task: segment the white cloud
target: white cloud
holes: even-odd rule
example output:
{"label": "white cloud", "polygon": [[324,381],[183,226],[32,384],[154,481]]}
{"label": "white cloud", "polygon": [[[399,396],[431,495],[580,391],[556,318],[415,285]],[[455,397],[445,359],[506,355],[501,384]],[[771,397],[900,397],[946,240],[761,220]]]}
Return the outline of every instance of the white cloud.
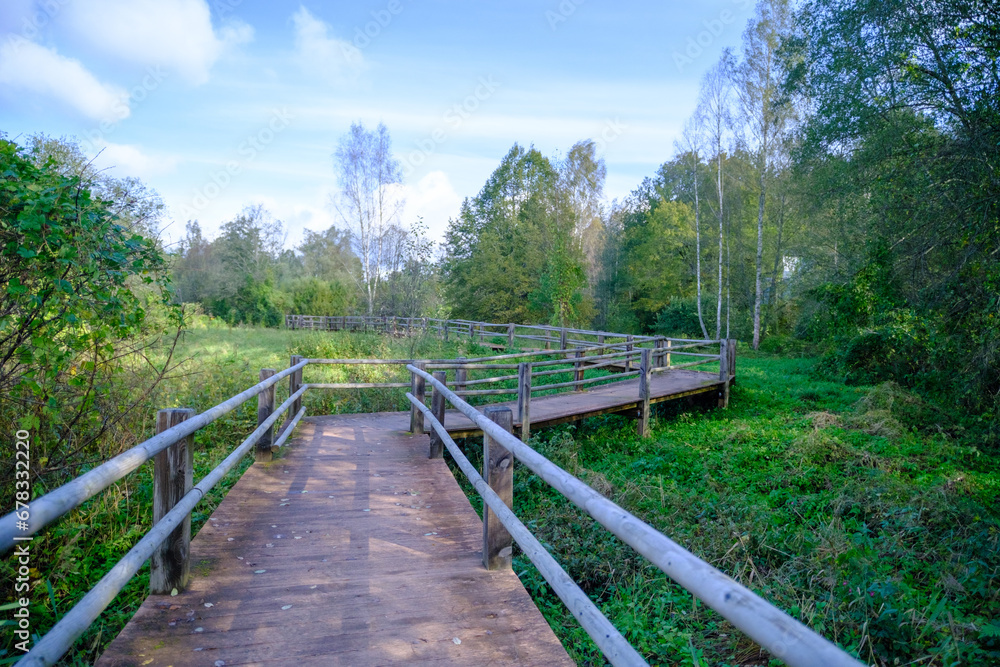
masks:
{"label": "white cloud", "polygon": [[178,163],[178,159],[171,156],[152,156],[145,153],[138,146],[126,144],[105,143],[98,148],[102,151],[94,160],[94,165],[99,169],[110,169],[113,176],[119,177],[133,176],[148,180],[152,177],[172,172]]}
{"label": "white cloud", "polygon": [[62,56],[53,49],[46,48],[22,38],[14,37],[6,40],[0,47],[0,83],[58,101],[86,117],[94,120],[112,122],[127,118],[130,114],[127,91],[119,87],[101,83],[79,61]]}
{"label": "white cloud", "polygon": [[326,79],[329,83],[339,83],[356,79],[366,65],[361,52],[350,42],[334,38],[328,36],[329,26],[309,12],[303,5],[292,17],[295,34],[294,40],[297,60],[306,73]]}
{"label": "white cloud", "polygon": [[207,83],[210,68],[228,46],[247,42],[253,39],[253,28],[243,23],[232,20],[218,32],[212,26],[210,9],[205,0],[91,0],[69,3],[58,17],[59,25],[77,41],[98,52],[120,61],[164,68],[195,84]]}
{"label": "white cloud", "polygon": [[416,184],[403,186],[403,196],[407,199],[402,219],[405,225],[413,224],[420,216],[428,227],[428,237],[435,242],[442,242],[449,218],[457,217],[460,211],[462,199],[455,191],[446,173],[442,171],[434,171],[425,175]]}

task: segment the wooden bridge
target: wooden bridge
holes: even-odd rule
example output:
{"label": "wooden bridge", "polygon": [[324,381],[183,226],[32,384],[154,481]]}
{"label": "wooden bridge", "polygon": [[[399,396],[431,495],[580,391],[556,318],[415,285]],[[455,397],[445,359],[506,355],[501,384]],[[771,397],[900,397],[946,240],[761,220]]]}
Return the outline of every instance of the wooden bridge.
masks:
{"label": "wooden bridge", "polygon": [[176,596],[149,596],[97,665],[213,665],[220,659],[227,665],[255,664],[380,665],[393,663],[569,665],[573,664],[511,569],[489,571],[482,566],[482,524],[442,458],[428,459],[428,437],[411,435],[406,413],[306,418],[281,460],[248,469],[191,544],[191,563],[195,575],[188,589]]}
{"label": "wooden bridge", "polygon": [[[515,459],[788,665],[858,665],[853,658],[542,457],[525,443],[532,428],[613,412],[635,417],[639,435],[647,435],[652,403],[704,394],[725,407],[735,375],[735,341],[695,341],[539,328],[520,335],[535,341],[538,349],[470,360],[341,360],[292,358],[288,370],[262,370],[260,384],[197,416],[191,410],[161,410],[156,436],[32,503],[30,532],[34,533],[155,456],[154,528],[17,664],[53,665],[149,558],[152,593],[100,659],[100,665],[220,665],[253,664],[379,665],[392,663],[565,665],[573,664],[510,567],[515,540],[613,665],[641,665],[646,663],[511,511]],[[256,396],[259,426],[216,469],[195,485],[191,482],[192,433]],[[409,389],[410,412],[305,417],[301,399],[308,390]],[[395,333],[483,336],[483,343],[512,347],[519,333],[512,325],[375,318],[362,325]],[[305,367],[374,365],[404,368],[410,382],[324,384],[303,382]],[[193,541],[190,537],[190,510],[241,458],[253,451],[258,462],[243,475]],[[445,448],[483,499],[485,516],[480,521],[442,457]],[[483,434],[483,471],[474,470],[453,439]],[[13,513],[0,520],[0,546],[8,550],[19,537]],[[288,378],[288,398],[275,409],[275,384]],[[466,401],[508,395],[515,399],[477,408]],[[507,342],[490,335],[489,327],[506,329]],[[282,415],[290,416],[275,440],[274,427]],[[718,372],[690,369],[715,363]],[[284,456],[271,458],[288,441]],[[675,364],[676,356],[696,361]]]}

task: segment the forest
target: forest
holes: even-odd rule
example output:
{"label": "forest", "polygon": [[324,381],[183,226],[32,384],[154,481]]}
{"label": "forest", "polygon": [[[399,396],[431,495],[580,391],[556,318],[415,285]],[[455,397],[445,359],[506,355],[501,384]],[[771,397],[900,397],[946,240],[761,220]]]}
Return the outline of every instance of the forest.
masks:
{"label": "forest", "polygon": [[[761,0],[740,41],[704,73],[695,110],[670,155],[623,199],[607,201],[607,167],[595,140],[584,138],[556,155],[543,155],[527,137],[516,137],[478,193],[465,199],[439,244],[430,239],[424,220],[404,220],[399,192],[404,176],[387,125],[355,122],[330,150],[333,227],[305,232],[298,244],[289,244],[287,224],[253,201],[231,220],[186,220],[179,243],[162,241],[169,213],[155,190],[135,177],[115,178],[96,170],[73,137],[0,135],[0,384],[2,429],[34,433],[33,492],[39,496],[143,439],[154,403],[210,406],[255,377],[260,364],[288,363],[283,315],[392,315],[570,326],[625,333],[737,339],[753,378],[737,426],[711,422],[708,431],[682,417],[665,429],[696,445],[715,435],[744,456],[768,454],[737,492],[710,489],[735,527],[768,523],[774,495],[812,488],[824,499],[879,516],[886,534],[901,524],[892,549],[874,538],[862,518],[835,536],[845,546],[843,566],[864,607],[877,592],[889,607],[873,630],[866,615],[802,563],[810,558],[758,553],[759,563],[802,568],[772,586],[781,605],[798,609],[798,590],[831,596],[830,606],[799,609],[849,633],[853,650],[888,664],[893,651],[926,664],[972,664],[997,657],[996,590],[996,457],[1000,444],[1000,7],[996,0],[806,0]],[[93,507],[36,544],[51,565],[79,559],[72,572],[46,582],[53,620],[91,571],[105,571],[113,551],[137,540],[138,519],[127,487],[100,501],[112,520]],[[626,468],[614,468],[615,423],[603,423],[590,435],[559,433],[538,442],[541,451],[589,481],[602,478],[623,505],[653,503],[654,490],[629,486],[632,472],[655,468],[650,450],[629,451]],[[715,536],[693,512],[696,480],[687,472],[658,495],[685,523],[669,527],[693,540],[713,562],[728,563],[732,534]],[[580,552],[570,567],[624,610],[644,570],[624,560],[617,576]],[[532,507],[547,539],[596,540],[541,490]],[[309,339],[317,355],[412,354],[417,344]],[[665,640],[638,620],[634,634],[652,646],[717,640],[718,628],[700,622]],[[767,529],[799,545],[812,544],[813,515],[796,505],[785,513],[788,524]],[[781,468],[777,451],[749,441],[794,431],[804,472]],[[107,520],[114,538],[84,556],[74,533]],[[862,589],[902,551],[906,581]],[[208,468],[211,436],[254,422],[245,414],[204,434],[197,466]],[[690,456],[691,467],[737,465],[717,450],[709,457]],[[564,623],[549,594],[531,590],[551,623]],[[0,462],[0,490],[13,498],[13,459]],[[931,564],[946,563],[954,584],[929,584]],[[95,654],[110,638],[91,630],[83,654]],[[142,592],[139,585],[114,613],[125,618]],[[754,489],[787,475],[793,491]],[[847,479],[844,489],[813,477],[817,470]],[[934,526],[924,526],[913,508],[926,506]],[[932,632],[905,615],[918,608]],[[671,598],[670,609],[692,608],[693,601]],[[892,491],[874,498],[876,476]],[[259,351],[253,338],[274,342],[275,350]],[[543,521],[553,511],[565,521],[560,527]],[[802,412],[791,427],[782,411]]]}

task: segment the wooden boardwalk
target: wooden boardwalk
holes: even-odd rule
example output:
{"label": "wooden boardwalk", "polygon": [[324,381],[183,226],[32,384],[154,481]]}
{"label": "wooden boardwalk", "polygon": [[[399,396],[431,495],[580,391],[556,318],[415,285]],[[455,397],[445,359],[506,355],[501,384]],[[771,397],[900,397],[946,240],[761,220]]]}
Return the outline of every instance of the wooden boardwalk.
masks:
{"label": "wooden boardwalk", "polygon": [[283,458],[249,468],[191,544],[192,584],[177,596],[149,596],[97,665],[374,665],[415,663],[441,665],[573,665],[513,571],[487,571],[481,563],[482,525],[443,459],[427,459],[428,437],[408,434],[408,414],[322,416],[304,420]]}
{"label": "wooden boardwalk", "polygon": [[[639,408],[639,378],[589,388],[582,392],[561,393],[544,396],[532,397],[530,405],[530,422],[532,430],[539,428],[599,415],[615,413],[626,413]],[[716,394],[724,384],[719,378],[718,373],[679,369],[651,375],[650,402],[655,403],[701,394]],[[445,426],[453,437],[467,437],[482,434],[473,422],[456,410],[446,410]],[[510,407],[514,414],[515,426],[520,429],[516,401],[494,404]]]}

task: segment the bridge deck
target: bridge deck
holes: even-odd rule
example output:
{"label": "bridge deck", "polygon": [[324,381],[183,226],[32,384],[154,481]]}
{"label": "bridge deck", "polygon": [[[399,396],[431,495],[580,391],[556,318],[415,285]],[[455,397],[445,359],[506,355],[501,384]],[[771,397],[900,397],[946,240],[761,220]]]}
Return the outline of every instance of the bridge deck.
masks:
{"label": "bridge deck", "polygon": [[[588,388],[582,392],[572,392],[532,397],[530,405],[531,429],[538,428],[598,415],[630,411],[639,407],[639,378]],[[652,374],[650,388],[651,404],[693,395],[717,392],[723,384],[718,377],[718,373],[681,369]],[[466,437],[482,434],[472,421],[456,410],[450,410],[446,412],[445,426],[453,437]],[[496,404],[510,407],[514,413],[515,426],[519,428],[516,401]]]}
{"label": "bridge deck", "polygon": [[451,665],[490,664],[569,665],[573,664],[512,571],[487,571],[481,564],[482,524],[442,459],[427,460],[428,437],[408,435],[406,414],[318,417],[304,420],[284,458],[248,469],[191,544],[193,581],[188,590],[176,596],[150,596],[99,660],[98,665],[374,665],[408,663]]}

